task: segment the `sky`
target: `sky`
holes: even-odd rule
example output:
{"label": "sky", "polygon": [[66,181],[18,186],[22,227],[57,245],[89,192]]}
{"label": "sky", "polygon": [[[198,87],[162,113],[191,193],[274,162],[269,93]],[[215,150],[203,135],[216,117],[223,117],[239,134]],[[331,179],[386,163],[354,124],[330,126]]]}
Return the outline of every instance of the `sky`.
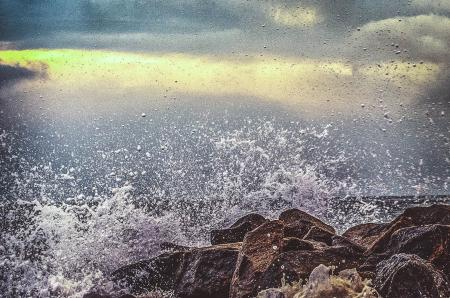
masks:
{"label": "sky", "polygon": [[[183,111],[188,108],[196,109],[197,114],[214,112],[216,119],[223,119],[222,111],[257,118],[267,114],[273,117],[305,122],[305,126],[334,124],[347,136],[338,143],[343,151],[365,151],[364,156],[359,156],[357,170],[372,178],[380,175],[371,170],[375,164],[385,163],[398,167],[404,157],[418,164],[405,166],[401,171],[422,171],[411,184],[434,182],[434,192],[448,192],[449,173],[450,65],[450,0],[311,1],[287,1],[127,0],[51,1],[5,0],[0,2],[0,86],[1,114],[5,116],[0,124],[12,130],[26,119],[37,118],[35,129],[49,130],[48,121],[58,121],[58,127],[110,117],[127,117],[163,107],[175,110],[174,115],[187,117]],[[366,154],[378,157],[370,162],[365,158]],[[398,153],[394,157],[385,155],[386,151]]]}

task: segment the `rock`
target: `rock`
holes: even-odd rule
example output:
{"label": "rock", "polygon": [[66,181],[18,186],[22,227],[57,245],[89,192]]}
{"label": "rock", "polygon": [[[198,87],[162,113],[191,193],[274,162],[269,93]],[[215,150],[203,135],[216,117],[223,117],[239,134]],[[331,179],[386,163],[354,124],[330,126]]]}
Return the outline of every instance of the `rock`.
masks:
{"label": "rock", "polygon": [[416,207],[407,209],[386,227],[383,233],[369,248],[367,252],[368,255],[375,253],[379,253],[384,251],[389,240],[392,234],[396,231],[403,228],[415,226],[419,226],[435,224],[450,225],[450,205],[441,205],[437,204],[429,207]]}
{"label": "rock", "polygon": [[359,274],[355,268],[351,268],[353,269],[347,269],[343,270],[338,273],[338,276],[343,279],[349,281],[352,286],[352,287],[356,292],[360,292],[363,291],[365,285],[364,282],[363,277]]}
{"label": "rock", "polygon": [[293,237],[301,239],[303,239],[310,229],[315,226],[312,222],[304,220],[299,220],[294,222],[286,224],[285,223],[284,229],[284,233],[285,237]]}
{"label": "rock", "polygon": [[431,265],[419,257],[414,255],[404,254],[399,254],[393,256],[387,260],[381,262],[377,267],[376,272],[375,287],[384,298],[401,298],[436,297],[450,297],[450,286],[447,279],[443,276],[441,272],[437,270]]}
{"label": "rock", "polygon": [[231,282],[239,252],[240,244],[229,244],[225,245],[219,245],[201,249],[197,249],[186,255],[182,269],[175,288],[176,297],[209,298],[207,297],[228,298]]}
{"label": "rock", "polygon": [[285,298],[285,296],[282,290],[280,289],[267,289],[258,293],[258,294],[256,298]]}
{"label": "rock", "polygon": [[277,257],[263,274],[260,274],[259,281],[261,288],[279,287],[282,279],[289,283],[296,282],[308,278],[313,269],[322,264],[329,267],[334,266],[338,272],[339,271],[346,269],[356,268],[363,263],[363,255],[345,247],[327,247],[323,249],[310,251],[290,251],[282,253]]}
{"label": "rock", "polygon": [[315,287],[320,284],[325,284],[330,282],[330,273],[331,269],[328,267],[322,264],[320,264],[320,265],[314,268],[310,274],[308,280],[308,285],[311,287]]}
{"label": "rock", "polygon": [[326,224],[322,221],[315,217],[303,211],[296,209],[290,209],[285,211],[280,214],[279,219],[281,221],[287,226],[296,223],[294,222],[302,221],[311,223],[316,226],[328,231],[333,234],[337,233],[336,232],[335,229],[331,226]]}
{"label": "rock", "polygon": [[249,214],[241,218],[230,227],[226,229],[212,230],[211,233],[211,244],[218,244],[238,242],[242,242],[244,238],[246,233],[256,228],[269,220],[258,214]]}
{"label": "rock", "polygon": [[379,294],[371,286],[370,282],[362,279],[361,277],[355,269],[349,269],[341,271],[338,276],[329,274],[332,268],[322,265],[320,265],[313,269],[306,284],[302,286],[300,283],[286,284],[279,288],[264,290],[256,298],[267,297],[281,297],[298,298],[302,297],[315,298],[333,298],[354,297],[375,298],[379,298]]}
{"label": "rock", "polygon": [[450,226],[446,225],[428,225],[416,227],[416,226],[400,229],[394,232],[386,244],[383,243],[384,251],[379,254],[371,254],[364,265],[365,268],[370,269],[374,268],[379,262],[395,254],[404,253],[417,255],[423,259],[433,264],[438,269],[444,272],[449,279],[450,277]]}
{"label": "rock", "polygon": [[334,235],[332,238],[332,246],[344,246],[348,248],[352,249],[357,253],[362,253],[365,251],[365,247],[362,246],[356,243],[345,237],[337,235]]}
{"label": "rock", "polygon": [[283,238],[283,252],[293,251],[308,250],[314,250],[314,246],[311,242],[303,240],[293,237]]}
{"label": "rock", "polygon": [[313,240],[324,243],[330,246],[332,245],[332,238],[335,234],[330,232],[329,231],[316,226],[313,226],[304,237],[303,239],[306,240]]}
{"label": "rock", "polygon": [[362,224],[352,227],[341,235],[347,238],[367,249],[369,247],[377,240],[387,227],[387,224],[368,223],[366,224]]}
{"label": "rock", "polygon": [[159,289],[165,291],[174,291],[177,297],[190,297],[194,298],[209,297],[228,298],[230,286],[240,248],[240,243],[229,244],[219,245],[204,248],[192,249],[188,251],[180,252],[166,253],[147,261],[142,261],[135,264],[123,267],[113,273],[113,280],[118,284],[120,288],[127,288],[134,294],[139,295],[154,290]]}
{"label": "rock", "polygon": [[[243,241],[242,247],[239,255],[235,271],[231,283],[230,298],[251,297],[255,297],[259,290],[270,288],[272,286],[265,284],[261,285],[261,275],[267,272],[268,268],[277,257],[283,248],[283,223],[280,221],[271,221],[260,226],[254,230],[247,233]],[[273,283],[277,284],[276,280],[273,280]]]}
{"label": "rock", "polygon": [[141,294],[154,289],[160,289],[166,291],[174,289],[177,281],[186,252],[172,252],[170,253],[165,253],[152,259],[138,262],[133,264],[122,267],[112,273],[111,278],[120,288],[126,288],[130,290],[132,294]]}

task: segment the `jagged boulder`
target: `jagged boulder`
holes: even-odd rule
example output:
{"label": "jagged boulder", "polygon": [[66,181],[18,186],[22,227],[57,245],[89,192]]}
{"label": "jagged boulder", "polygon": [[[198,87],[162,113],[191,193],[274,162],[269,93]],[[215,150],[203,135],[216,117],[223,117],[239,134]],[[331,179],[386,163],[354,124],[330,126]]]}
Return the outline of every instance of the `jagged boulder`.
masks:
{"label": "jagged boulder", "polygon": [[332,236],[332,240],[331,245],[334,246],[343,246],[353,250],[358,254],[365,252],[365,247],[362,246],[345,237],[337,235],[333,235],[335,236]]}
{"label": "jagged boulder", "polygon": [[272,221],[264,224],[252,231],[246,234],[239,255],[235,271],[232,279],[230,293],[230,298],[255,297],[259,290],[271,287],[261,283],[261,277],[269,268],[272,263],[278,256],[283,247],[283,223],[280,221]]}
{"label": "jagged boulder", "polygon": [[384,261],[380,262],[377,267],[376,272],[375,287],[380,294],[385,298],[412,298],[450,297],[450,286],[448,281],[445,276],[431,265],[416,255],[402,254],[397,254]]}
{"label": "jagged boulder", "polygon": [[283,252],[294,251],[308,250],[310,251],[315,249],[315,247],[313,243],[312,242],[293,237],[287,237],[283,239]]}
{"label": "jagged boulder", "polygon": [[224,229],[217,229],[211,231],[211,243],[212,245],[238,242],[242,242],[247,232],[248,232],[269,221],[262,216],[258,214],[249,214],[241,218],[228,228]]}
{"label": "jagged boulder", "polygon": [[154,290],[174,291],[177,297],[190,297],[194,298],[209,297],[227,298],[229,294],[230,283],[233,275],[240,247],[240,243],[233,243],[202,248],[198,248],[187,251],[180,251],[163,254],[150,260],[140,262],[120,268],[112,274],[112,278],[119,287],[129,289],[132,294],[139,295]]}
{"label": "jagged boulder", "polygon": [[332,245],[332,237],[335,235],[329,231],[313,225],[304,237],[303,239],[306,240],[312,240],[324,243],[330,246]]}
{"label": "jagged boulder", "polygon": [[373,270],[376,265],[383,260],[386,259],[395,254],[403,253],[416,255],[433,264],[437,269],[441,270],[450,278],[450,225],[427,225],[425,226],[414,226],[400,229],[394,232],[386,243],[383,244],[384,251],[370,255],[363,267],[369,270]]}
{"label": "jagged boulder", "polygon": [[357,268],[363,261],[363,253],[358,253],[346,247],[325,247],[327,248],[309,251],[305,250],[301,251],[292,251],[281,253],[268,267],[266,271],[261,274],[259,278],[259,284],[262,289],[273,287],[279,287],[282,279],[291,283],[308,278],[313,269],[322,264],[328,266],[332,266],[339,270]]}
{"label": "jagged boulder", "polygon": [[177,297],[186,298],[207,298],[211,297],[224,298],[228,298],[231,281],[235,269],[240,247],[240,242],[233,244],[228,244],[213,246],[207,248],[194,250],[185,256],[184,262],[175,286],[175,293]]}
{"label": "jagged boulder", "polygon": [[[312,226],[316,226],[325,230],[333,234],[336,233],[335,229],[331,226],[325,223],[319,219],[303,211],[296,209],[290,209],[280,213],[279,220],[283,222],[287,226],[297,223],[297,222],[308,223],[313,224],[308,227],[305,233],[306,234]],[[302,237],[297,237],[300,238]]]}
{"label": "jagged boulder", "polygon": [[383,234],[370,246],[367,252],[368,255],[375,253],[380,253],[386,250],[386,248],[393,233],[403,228],[418,226],[437,224],[446,225],[450,225],[450,205],[436,204],[428,207],[415,207],[406,209],[404,212],[393,221],[385,227]]}
{"label": "jagged boulder", "polygon": [[383,233],[388,225],[389,224],[368,223],[361,224],[350,228],[341,235],[347,238],[360,245],[366,249],[370,247]]}
{"label": "jagged boulder", "polygon": [[154,289],[159,289],[168,291],[174,289],[181,271],[186,252],[170,252],[151,259],[142,261],[122,267],[112,273],[111,279],[117,284],[119,288],[128,288],[132,294],[142,294]]}

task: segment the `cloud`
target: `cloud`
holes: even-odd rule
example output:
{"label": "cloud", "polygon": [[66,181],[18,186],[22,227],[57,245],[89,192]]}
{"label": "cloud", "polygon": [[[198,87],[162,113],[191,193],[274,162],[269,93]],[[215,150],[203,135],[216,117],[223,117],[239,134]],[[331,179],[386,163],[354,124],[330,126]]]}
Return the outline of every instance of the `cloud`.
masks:
{"label": "cloud", "polygon": [[450,12],[450,1],[448,0],[431,0],[433,1],[427,0],[413,0],[411,5],[421,8],[430,9],[435,11],[439,11]]}
{"label": "cloud", "polygon": [[399,57],[417,60],[422,59],[438,63],[447,63],[450,59],[450,50],[449,46],[450,38],[450,18],[432,14],[430,15],[421,15],[409,17],[403,17],[391,18],[368,23],[362,27],[352,35],[351,40],[353,51],[358,51],[366,50],[372,54],[371,58],[386,58]]}
{"label": "cloud", "polygon": [[235,10],[233,4],[223,5],[219,2],[198,0],[189,1],[185,0],[131,0],[127,1],[115,0],[93,0],[71,1],[67,0],[55,1],[23,1],[8,0],[0,2],[0,40],[17,40],[37,36],[45,36],[60,32],[101,32],[105,33],[120,32],[150,32],[171,33],[196,32],[204,30],[214,31],[234,28],[240,24],[240,14],[245,13],[246,9]]}
{"label": "cloud", "polygon": [[34,71],[25,67],[10,65],[5,65],[1,64],[1,58],[0,60],[0,87],[8,83],[15,82],[19,80],[25,79],[29,79],[33,78],[37,76],[37,72]]}
{"label": "cloud", "polygon": [[271,8],[270,16],[276,24],[285,26],[302,27],[309,27],[317,24],[323,20],[315,7],[283,7],[279,6]]}
{"label": "cloud", "polygon": [[[402,97],[405,103],[410,100],[427,85],[438,77],[441,70],[439,66],[431,63],[419,64],[415,67],[408,63],[404,63],[356,66],[338,59],[306,59],[277,56],[260,56],[248,57],[228,55],[183,54],[175,53],[139,53],[97,50],[41,49],[40,50],[0,51],[0,56],[4,63],[24,67],[37,72],[44,68],[47,74],[46,86],[54,90],[72,90],[73,95],[82,98],[92,98],[98,96],[114,98],[123,93],[151,94],[153,98],[187,97],[192,98],[204,97],[209,99],[222,98],[259,99],[298,108],[307,107],[320,113],[331,110],[344,112],[349,109],[349,105],[362,100],[366,103],[375,102],[379,95],[378,91],[381,85],[387,88],[386,96]],[[360,102],[352,106],[359,108]],[[103,95],[97,94],[99,89]],[[400,85],[402,90],[396,90]],[[331,99],[333,104],[328,104]]]}
{"label": "cloud", "polygon": [[346,96],[341,82],[352,79],[352,66],[336,61],[306,59],[295,59],[283,57],[240,57],[224,56],[218,57],[203,55],[138,53],[103,51],[69,50],[48,50],[0,51],[0,57],[6,63],[36,70],[45,65],[49,80],[64,89],[96,88],[132,90],[145,89],[156,95],[163,96],[169,89],[171,93],[199,96],[236,96],[253,97],[282,102],[308,102],[312,104],[323,101],[331,96]]}

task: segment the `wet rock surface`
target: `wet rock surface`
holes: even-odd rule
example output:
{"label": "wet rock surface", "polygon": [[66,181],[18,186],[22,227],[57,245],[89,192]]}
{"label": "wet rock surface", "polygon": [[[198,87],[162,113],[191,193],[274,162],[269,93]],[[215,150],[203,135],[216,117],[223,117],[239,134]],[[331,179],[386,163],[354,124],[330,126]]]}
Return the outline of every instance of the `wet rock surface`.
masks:
{"label": "wet rock surface", "polygon": [[353,227],[344,232],[342,236],[343,236],[364,247],[367,248],[371,246],[385,230],[388,224],[367,223],[359,225]]}
{"label": "wet rock surface", "polygon": [[248,214],[240,219],[228,228],[224,229],[214,230],[211,231],[211,244],[214,245],[218,244],[238,242],[242,242],[247,232],[249,232],[254,229],[268,221],[262,216],[258,214]]}
{"label": "wet rock surface", "polygon": [[434,205],[427,207],[415,207],[407,209],[393,221],[386,226],[382,234],[374,242],[369,248],[368,253],[375,253],[384,251],[393,233],[400,229],[408,227],[430,225],[435,224],[450,225],[450,205]]}
{"label": "wet rock surface", "polygon": [[[269,220],[258,214],[250,214],[242,218],[228,228],[211,231],[212,246],[200,248],[191,248],[169,243],[161,245],[165,252],[159,256],[120,268],[109,277],[115,288],[131,295],[144,295],[156,290],[171,291],[175,297],[216,297],[220,298],[267,297],[294,297],[294,293],[307,293],[304,282],[313,276],[325,278],[316,287],[316,292],[325,297],[397,297],[450,297],[449,287],[450,267],[450,205],[435,205],[428,207],[418,207],[407,209],[391,223],[374,223],[359,225],[349,229],[341,235],[336,235],[335,229],[317,218],[297,209],[283,211],[277,220]],[[88,298],[102,297],[93,292],[84,296]],[[339,275],[325,274],[325,268],[329,268]],[[373,287],[367,279],[373,280]]]}
{"label": "wet rock surface", "polygon": [[415,255],[403,254],[398,254],[378,264],[376,274],[375,285],[381,295],[386,298],[411,297],[450,297],[450,285],[444,275],[430,264],[419,257]]}
{"label": "wet rock surface", "polygon": [[231,284],[230,297],[255,297],[260,289],[267,288],[271,286],[266,284],[266,280],[262,277],[267,271],[272,262],[276,260],[283,248],[283,223],[280,221],[271,221],[250,232],[245,236]]}

